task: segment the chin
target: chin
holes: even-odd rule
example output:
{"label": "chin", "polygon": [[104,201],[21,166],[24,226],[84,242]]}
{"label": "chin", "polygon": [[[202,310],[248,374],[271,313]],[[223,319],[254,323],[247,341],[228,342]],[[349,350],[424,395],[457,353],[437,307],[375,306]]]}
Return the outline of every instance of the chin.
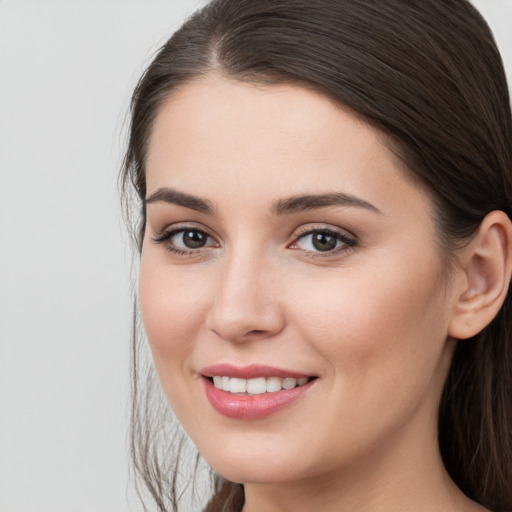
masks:
{"label": "chin", "polygon": [[224,460],[215,461],[215,464],[210,464],[213,469],[219,474],[230,481],[238,483],[256,483],[260,484],[273,483],[283,483],[287,481],[298,480],[302,479],[306,475],[301,475],[300,472],[296,473],[290,471],[290,464],[285,464],[275,459],[267,457],[263,457],[259,460],[249,460],[245,457],[241,457],[237,459]]}
{"label": "chin", "polygon": [[200,450],[203,457],[215,471],[228,480],[239,483],[280,483],[305,477],[307,472],[306,467],[307,463],[297,445],[288,444],[281,439],[267,440],[265,435],[260,436],[250,435],[239,435],[241,442],[219,442],[217,447],[208,446],[206,450]]}

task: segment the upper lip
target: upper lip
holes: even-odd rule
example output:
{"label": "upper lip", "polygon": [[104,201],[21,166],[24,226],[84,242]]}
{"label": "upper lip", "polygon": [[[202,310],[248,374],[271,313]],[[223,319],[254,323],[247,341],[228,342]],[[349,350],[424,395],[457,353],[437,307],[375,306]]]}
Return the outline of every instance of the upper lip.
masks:
{"label": "upper lip", "polygon": [[207,377],[222,376],[247,379],[262,377],[271,377],[290,378],[288,377],[299,379],[305,377],[312,377],[313,375],[286,369],[263,365],[257,364],[253,364],[245,366],[237,366],[226,363],[222,363],[205,367],[200,372],[203,376]]}

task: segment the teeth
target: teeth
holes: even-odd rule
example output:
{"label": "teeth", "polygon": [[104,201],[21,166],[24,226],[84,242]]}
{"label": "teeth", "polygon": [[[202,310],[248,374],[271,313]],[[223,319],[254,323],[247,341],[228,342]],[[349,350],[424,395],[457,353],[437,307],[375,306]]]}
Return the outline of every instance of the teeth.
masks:
{"label": "teeth", "polygon": [[287,390],[292,389],[296,386],[297,382],[295,378],[285,378],[282,383],[282,387]]}
{"label": "teeth", "polygon": [[262,377],[263,378],[256,378],[247,380],[247,392],[250,394],[261,394],[266,392],[266,379]]}
{"label": "teeth", "polygon": [[266,379],[266,391],[269,392],[273,392],[280,391],[282,388],[282,379],[277,377],[271,377]]}
{"label": "teeth", "polygon": [[232,393],[247,393],[253,395],[262,394],[268,392],[272,393],[282,390],[289,390],[304,385],[311,380],[307,377],[297,379],[289,377],[284,379],[277,377],[247,379],[237,378],[232,378],[225,376],[213,376],[213,382],[215,387]]}
{"label": "teeth", "polygon": [[229,391],[232,393],[245,393],[247,390],[248,382],[246,379],[236,378],[231,378],[230,381]]}

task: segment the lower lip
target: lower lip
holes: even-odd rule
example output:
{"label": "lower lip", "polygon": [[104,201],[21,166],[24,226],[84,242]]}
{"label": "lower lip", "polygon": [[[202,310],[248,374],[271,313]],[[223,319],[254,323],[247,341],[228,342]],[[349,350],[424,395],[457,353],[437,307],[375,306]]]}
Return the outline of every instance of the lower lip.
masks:
{"label": "lower lip", "polygon": [[207,398],[215,410],[226,417],[237,419],[250,420],[254,420],[264,418],[284,409],[303,396],[310,388],[316,378],[304,385],[293,388],[293,389],[255,395],[235,394],[216,388],[209,379],[202,378]]}

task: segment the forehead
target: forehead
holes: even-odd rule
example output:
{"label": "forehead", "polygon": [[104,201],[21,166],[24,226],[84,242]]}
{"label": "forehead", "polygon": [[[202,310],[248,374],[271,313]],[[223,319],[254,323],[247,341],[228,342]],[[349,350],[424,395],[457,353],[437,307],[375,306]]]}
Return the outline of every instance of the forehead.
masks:
{"label": "forehead", "polygon": [[309,193],[340,192],[364,196],[369,201],[380,203],[418,201],[428,204],[426,194],[405,177],[398,159],[382,142],[382,136],[350,112],[319,93],[296,85],[252,85],[213,75],[182,86],[169,97],[157,115],[149,141],[146,166],[148,195],[161,187],[171,187],[215,200],[231,193],[231,200],[239,199],[239,206],[247,205],[249,199],[267,203],[279,196]]}

